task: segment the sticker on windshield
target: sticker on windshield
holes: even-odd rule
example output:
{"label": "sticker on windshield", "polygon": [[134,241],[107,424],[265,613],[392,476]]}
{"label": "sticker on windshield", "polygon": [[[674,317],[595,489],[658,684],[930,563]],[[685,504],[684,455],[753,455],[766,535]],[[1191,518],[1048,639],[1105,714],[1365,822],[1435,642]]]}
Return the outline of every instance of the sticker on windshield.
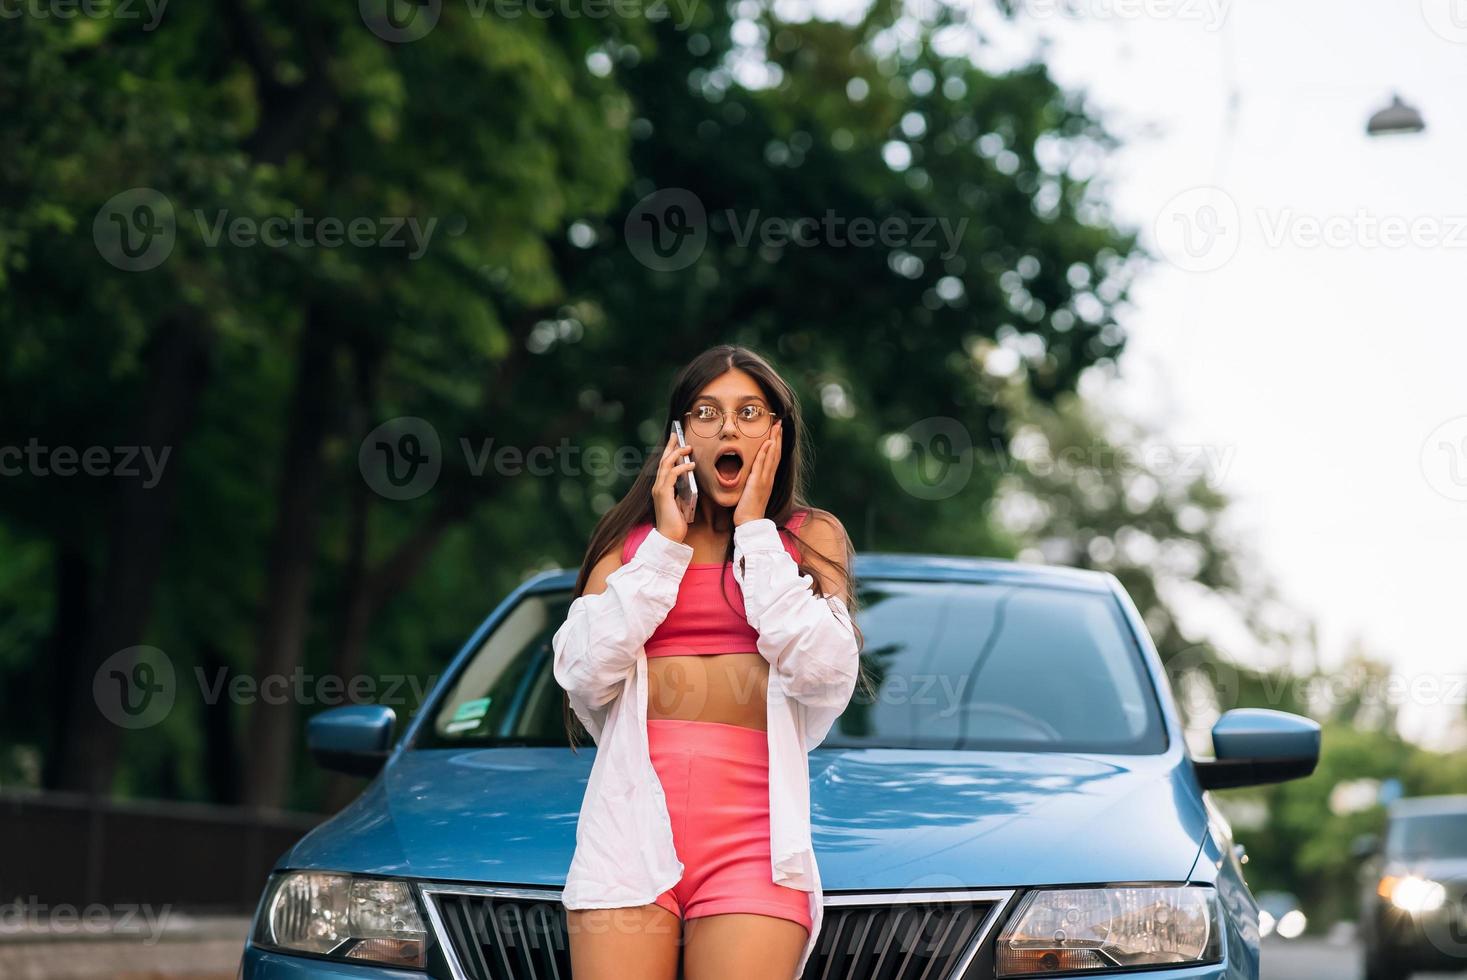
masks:
{"label": "sticker on windshield", "polygon": [[[453,716],[452,722],[456,723],[469,720],[482,718],[487,712],[491,700],[488,696],[465,702],[458,707]],[[450,726],[449,731],[456,730]]]}

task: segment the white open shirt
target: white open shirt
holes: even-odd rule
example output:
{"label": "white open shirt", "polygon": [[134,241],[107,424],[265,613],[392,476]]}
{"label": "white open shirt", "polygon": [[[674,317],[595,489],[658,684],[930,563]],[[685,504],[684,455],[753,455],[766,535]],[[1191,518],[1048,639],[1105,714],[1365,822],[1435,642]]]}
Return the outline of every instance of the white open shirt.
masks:
{"label": "white open shirt", "polygon": [[[567,910],[646,906],[681,880],[684,868],[675,851],[670,818],[661,784],[650,758],[647,735],[647,661],[644,644],[671,611],[694,548],[664,537],[653,527],[630,560],[607,576],[605,592],[577,597],[553,639],[555,678],[598,747],[578,818],[575,849],[561,901]],[[801,575],[770,518],[742,522],[734,529],[733,571],[742,592],[748,623],[758,631],[757,650],[770,664],[767,701],[772,882],[809,892],[812,927],[794,975],[800,977],[818,939],[823,913],[821,884],[811,838],[808,752],[820,744],[850,700],[856,680],[859,652],[848,608],[840,596],[817,597],[812,576]]]}

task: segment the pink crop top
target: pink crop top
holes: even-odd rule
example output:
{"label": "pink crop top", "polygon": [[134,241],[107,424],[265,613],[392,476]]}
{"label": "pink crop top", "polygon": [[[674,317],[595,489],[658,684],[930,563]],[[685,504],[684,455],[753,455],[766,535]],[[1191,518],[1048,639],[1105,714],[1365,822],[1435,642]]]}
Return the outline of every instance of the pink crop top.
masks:
{"label": "pink crop top", "polygon": [[[744,652],[757,652],[757,630],[747,622],[741,590],[734,576],[732,562],[719,563],[690,563],[685,570],[674,606],[645,644],[646,657]],[[654,525],[649,522],[636,526],[626,539],[622,555],[623,564],[629,562]],[[806,509],[791,517],[788,530],[797,530],[810,512]],[[801,555],[793,542],[781,533],[787,552],[798,562]],[[725,585],[720,587],[720,570]]]}

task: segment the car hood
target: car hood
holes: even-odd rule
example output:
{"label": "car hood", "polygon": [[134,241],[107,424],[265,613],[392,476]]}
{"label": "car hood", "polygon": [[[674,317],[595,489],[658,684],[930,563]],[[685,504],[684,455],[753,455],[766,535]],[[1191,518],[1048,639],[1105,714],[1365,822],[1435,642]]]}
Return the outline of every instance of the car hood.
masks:
{"label": "car hood", "polygon": [[[812,832],[825,890],[968,887],[1085,882],[1186,880],[1206,832],[1206,816],[1176,758],[900,749],[820,749],[810,756]],[[434,749],[403,752],[344,810],[308,834],[278,861],[280,867],[329,869],[448,880],[561,887],[574,849],[577,818],[595,749],[507,747],[492,749]]]}

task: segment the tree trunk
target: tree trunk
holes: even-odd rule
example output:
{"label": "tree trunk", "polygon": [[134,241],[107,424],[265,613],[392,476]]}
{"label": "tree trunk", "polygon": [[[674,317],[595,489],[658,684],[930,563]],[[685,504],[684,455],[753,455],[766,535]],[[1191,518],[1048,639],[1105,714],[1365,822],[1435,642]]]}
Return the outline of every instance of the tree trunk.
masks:
{"label": "tree trunk", "polygon": [[[204,744],[205,778],[210,790],[210,799],[217,804],[232,805],[239,802],[240,785],[237,775],[240,763],[233,723],[234,715],[232,698],[225,696],[204,703],[202,707],[202,735]],[[200,667],[210,684],[220,677],[228,677],[230,673],[229,661],[218,644],[211,639],[201,641],[199,653]]]}
{"label": "tree trunk", "polygon": [[[207,333],[190,310],[164,318],[149,356],[150,368],[135,445],[151,450],[163,464],[155,486],[147,487],[145,477],[123,479],[117,487],[99,605],[83,649],[80,676],[74,676],[67,694],[67,717],[72,722],[69,736],[62,744],[62,761],[56,781],[57,788],[105,795],[109,793],[116,769],[123,731],[99,708],[92,682],[101,664],[114,654],[141,644],[149,617],[176,503],[180,449],[194,422],[206,381],[208,365]],[[131,662],[111,665],[129,676]]]}
{"label": "tree trunk", "polygon": [[301,665],[316,559],[320,498],[325,465],[322,453],[333,395],[332,375],[335,341],[320,309],[310,308],[303,326],[277,497],[276,520],[268,550],[264,599],[253,662],[254,700],[250,706],[247,739],[244,749],[246,768],[242,799],[246,805],[283,808],[291,772],[298,712],[293,693],[294,672]]}
{"label": "tree trunk", "polygon": [[[49,645],[49,676],[46,697],[51,709],[48,713],[48,733],[44,746],[41,785],[47,789],[61,786],[64,757],[63,748],[71,738],[75,724],[73,694],[83,684],[87,630],[91,621],[92,569],[87,556],[71,542],[57,542],[55,556],[56,608]],[[85,685],[90,688],[90,677]]]}

